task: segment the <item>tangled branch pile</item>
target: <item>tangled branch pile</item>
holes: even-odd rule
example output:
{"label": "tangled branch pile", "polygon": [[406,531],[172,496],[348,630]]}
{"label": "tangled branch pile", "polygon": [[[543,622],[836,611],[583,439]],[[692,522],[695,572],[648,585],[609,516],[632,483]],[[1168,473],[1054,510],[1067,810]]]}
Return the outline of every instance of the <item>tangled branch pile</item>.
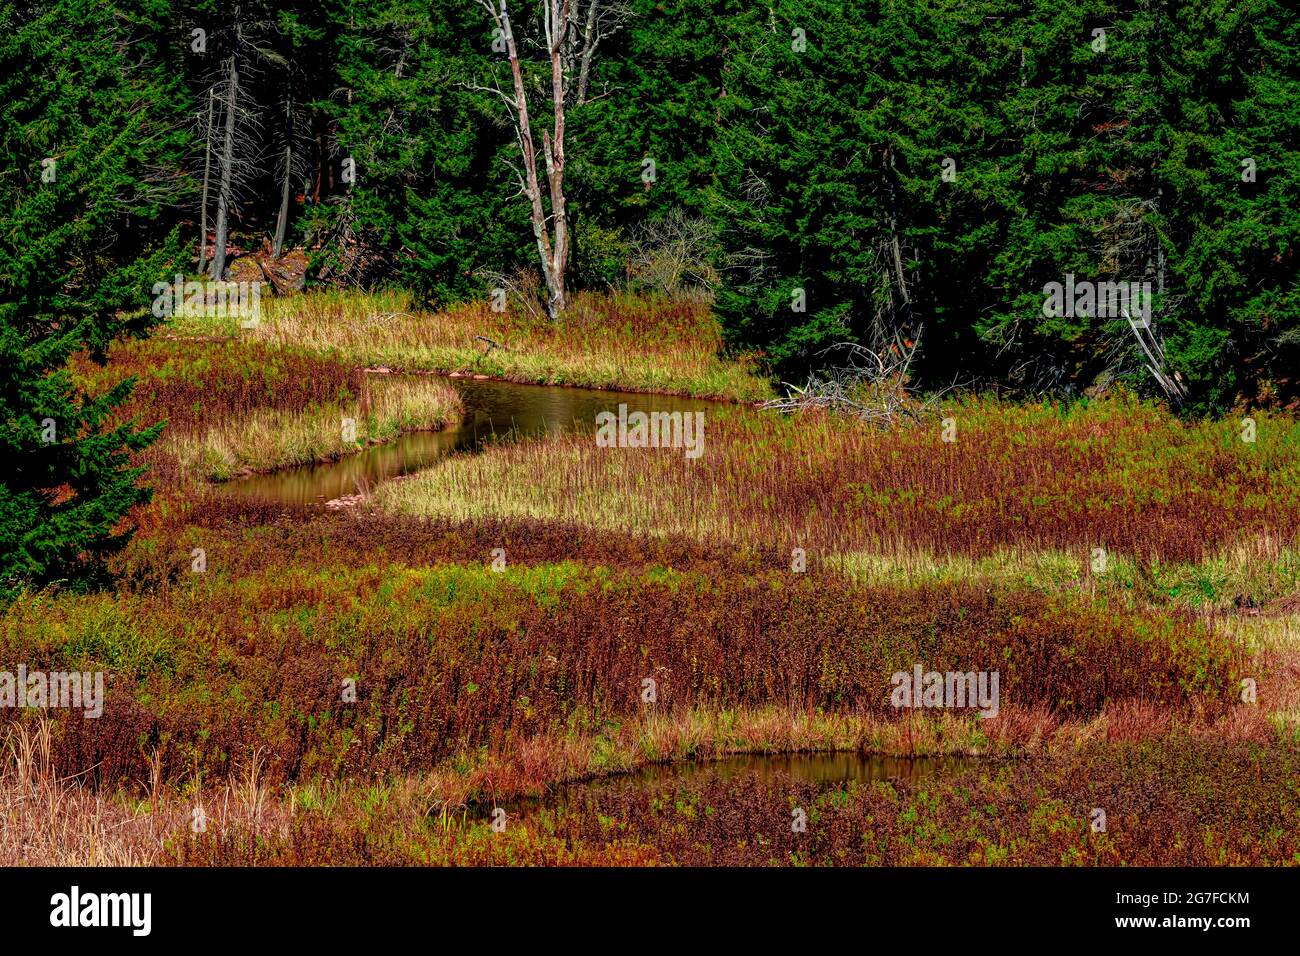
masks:
{"label": "tangled branch pile", "polygon": [[920,422],[930,414],[942,393],[922,399],[909,388],[912,362],[919,348],[919,335],[914,341],[897,338],[887,346],[871,348],[855,343],[842,342],[820,352],[821,357],[836,351],[846,356],[842,364],[832,365],[812,375],[803,388],[783,382],[789,391],[785,397],[766,402],[762,407],[783,411],[823,409],[836,413],[853,415],[865,421],[886,427],[904,421]]}

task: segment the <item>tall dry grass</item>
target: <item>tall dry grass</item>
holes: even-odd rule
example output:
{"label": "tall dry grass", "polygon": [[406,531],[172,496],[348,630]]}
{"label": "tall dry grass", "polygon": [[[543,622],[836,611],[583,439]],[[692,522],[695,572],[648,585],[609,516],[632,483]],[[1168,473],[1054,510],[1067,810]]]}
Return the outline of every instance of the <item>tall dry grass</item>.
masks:
{"label": "tall dry grass", "polygon": [[943,442],[941,424],[884,431],[822,416],[785,418],[740,407],[706,416],[703,455],[691,460],[679,449],[598,447],[590,434],[491,448],[479,456],[456,460],[380,490],[375,501],[388,511],[461,520],[532,518],[625,533],[676,534],[729,546],[774,546],[820,556],[867,553],[984,556],[998,552],[1069,551],[1082,558],[1098,547],[1142,560],[1194,562],[1231,548],[1266,546],[1261,558],[1275,561],[1300,532],[1300,424],[1282,416],[1260,416],[1258,442],[1244,444],[1233,421],[1184,423],[1155,406],[1128,399],[1072,408],[972,400],[946,412],[957,421],[957,442]]}
{"label": "tall dry grass", "polygon": [[[167,422],[162,438],[139,456],[155,481],[172,485],[196,478],[223,480],[242,471],[261,471],[336,458],[415,429],[436,430],[458,419],[464,408],[458,392],[449,382],[429,376],[375,376],[332,358],[312,355],[299,348],[244,341],[216,342],[158,338],[115,344],[106,366],[98,366],[81,357],[73,364],[81,384],[95,391],[131,375],[138,383],[117,418],[147,424]],[[355,439],[344,438],[343,419],[355,421]]]}
{"label": "tall dry grass", "polygon": [[665,393],[738,400],[758,400],[771,396],[770,388],[746,359],[723,359],[720,327],[704,303],[622,294],[576,294],[562,320],[555,323],[513,307],[498,314],[485,302],[457,305],[435,312],[422,311],[405,293],[316,292],[274,300],[264,305],[264,315],[257,329],[240,330],[233,320],[206,318],[180,320],[174,327],[180,333],[231,337],[279,349],[300,349],[352,364],[487,375],[522,382]]}
{"label": "tall dry grass", "polygon": [[[243,471],[261,472],[289,466],[331,460],[359,451],[370,444],[393,440],[402,433],[418,430],[438,430],[459,419],[464,406],[458,392],[450,383],[427,376],[380,376],[364,381],[358,400],[325,404],[305,411],[287,412],[277,409],[259,409],[233,420],[217,421],[204,431],[163,438],[159,452],[176,456],[184,472],[221,481]],[[348,419],[351,423],[351,438],[344,430]]]}
{"label": "tall dry grass", "polygon": [[260,755],[255,754],[218,786],[204,789],[194,778],[185,785],[164,781],[158,751],[143,763],[144,774],[132,789],[103,791],[93,786],[93,767],[76,774],[60,775],[53,759],[55,729],[52,720],[10,721],[0,742],[0,866],[155,866],[171,858],[178,844],[202,834],[251,833],[269,838],[287,838],[294,807],[276,799],[266,784]]}

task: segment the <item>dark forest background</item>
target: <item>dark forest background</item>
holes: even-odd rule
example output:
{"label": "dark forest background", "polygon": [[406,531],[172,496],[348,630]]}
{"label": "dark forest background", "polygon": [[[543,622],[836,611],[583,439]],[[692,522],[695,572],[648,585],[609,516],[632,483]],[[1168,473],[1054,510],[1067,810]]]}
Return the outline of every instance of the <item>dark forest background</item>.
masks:
{"label": "dark forest background", "polygon": [[[571,287],[708,296],[734,349],[760,350],[774,372],[788,378],[815,368],[831,342],[923,338],[915,367],[922,384],[963,383],[1021,393],[1080,393],[1101,380],[1126,377],[1152,390],[1145,358],[1126,320],[1045,317],[1042,287],[1071,273],[1082,278],[1148,280],[1161,289],[1152,324],[1193,413],[1292,398],[1299,354],[1300,30],[1292,5],[1276,0],[1181,2],[862,0],[621,0],[574,0],[574,17],[603,17],[586,84],[565,104]],[[305,3],[51,0],[0,3],[0,278],[10,336],[19,316],[94,314],[147,302],[154,280],[199,267],[200,197],[225,125],[231,62],[239,69],[228,241],[238,249],[305,250],[311,284],[409,288],[431,306],[485,295],[498,280],[535,269],[537,253],[516,175],[520,149],[506,108],[490,87],[509,71],[494,43],[492,17],[474,0],[314,0]],[[537,137],[550,123],[545,52],[522,45]],[[541,3],[517,1],[511,12],[522,40],[540,34]]]}

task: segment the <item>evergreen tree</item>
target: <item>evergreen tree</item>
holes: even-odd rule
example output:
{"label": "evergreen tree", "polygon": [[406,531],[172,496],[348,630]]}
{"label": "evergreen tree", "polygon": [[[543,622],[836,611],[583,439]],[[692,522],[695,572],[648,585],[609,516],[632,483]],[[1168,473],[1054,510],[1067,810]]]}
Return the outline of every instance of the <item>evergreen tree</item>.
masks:
{"label": "evergreen tree", "polygon": [[[185,140],[162,110],[185,96],[169,70],[167,44],[136,30],[137,21],[92,0],[53,0],[41,3],[7,3],[0,18],[13,27],[0,33],[0,204],[6,214],[0,237],[0,456],[6,464],[0,483],[0,589],[59,580],[83,582],[94,576],[103,558],[127,540],[123,520],[133,506],[149,499],[127,457],[153,440],[160,430],[113,422],[114,411],[131,392],[129,380],[100,395],[85,394],[74,384],[67,361],[82,350],[101,358],[112,339],[137,330],[148,311],[152,286],[178,251],[176,232],[159,240],[157,223],[174,199]],[[166,15],[166,5],[154,1],[131,10],[149,21]]]}

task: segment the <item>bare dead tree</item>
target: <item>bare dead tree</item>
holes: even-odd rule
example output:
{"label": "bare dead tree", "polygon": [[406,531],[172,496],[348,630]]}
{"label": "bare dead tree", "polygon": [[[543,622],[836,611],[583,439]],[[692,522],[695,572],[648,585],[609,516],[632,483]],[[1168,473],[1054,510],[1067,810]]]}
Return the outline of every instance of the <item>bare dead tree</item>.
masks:
{"label": "bare dead tree", "polygon": [[508,58],[511,80],[509,93],[496,78],[491,86],[470,87],[497,95],[505,105],[519,145],[520,164],[512,167],[520,186],[520,194],[529,201],[532,229],[547,293],[547,314],[554,320],[564,311],[567,302],[566,279],[570,250],[570,225],[564,183],[566,160],[566,109],[588,103],[592,62],[601,42],[621,29],[631,15],[627,0],[584,0],[559,0],[540,0],[542,36],[532,42],[546,57],[549,68],[549,89],[543,84],[543,96],[550,98],[551,126],[541,130],[541,157],[546,183],[541,180],[524,64],[506,0],[476,0],[489,13]]}
{"label": "bare dead tree", "polygon": [[230,218],[238,193],[261,169],[261,159],[257,144],[260,140],[260,110],[250,96],[244,83],[245,75],[253,71],[249,55],[262,52],[255,43],[248,42],[245,22],[241,19],[242,7],[236,6],[231,31],[231,53],[225,62],[223,79],[215,86],[223,118],[222,144],[217,155],[218,181],[212,277],[217,280],[223,279],[226,265]]}
{"label": "bare dead tree", "polygon": [[887,147],[882,160],[890,167],[882,181],[887,232],[877,243],[876,262],[880,285],[876,297],[876,307],[871,335],[874,342],[898,336],[919,338],[919,328],[916,334],[912,334],[913,310],[900,227],[901,205],[898,196],[897,178],[893,171],[896,165],[893,147]]}
{"label": "bare dead tree", "polygon": [[571,12],[573,22],[569,34],[570,39],[566,55],[566,69],[570,76],[577,74],[576,95],[573,101],[577,107],[587,103],[592,63],[597,49],[602,41],[608,39],[624,27],[631,16],[631,6],[624,0],[585,0],[585,15],[580,17],[580,9],[583,5],[583,0],[576,0]]}
{"label": "bare dead tree", "polygon": [[249,78],[256,75],[260,65],[270,64],[279,69],[289,69],[289,63],[266,38],[280,29],[273,19],[257,19],[246,14],[244,4],[235,6],[228,30],[230,53],[223,63],[221,76],[214,85],[215,95],[221,110],[223,131],[221,147],[217,154],[218,182],[212,277],[217,280],[223,279],[226,266],[230,222],[240,191],[265,170],[261,148],[261,108],[249,91]]}
{"label": "bare dead tree", "polygon": [[710,302],[721,279],[711,260],[715,242],[712,227],[702,218],[688,215],[675,206],[668,214],[640,225],[633,233],[628,271],[629,277],[644,286],[671,296],[682,296]]}
{"label": "bare dead tree", "polygon": [[[1152,220],[1158,213],[1158,199],[1154,198],[1122,200],[1112,213],[1097,226],[1093,251],[1099,256],[1103,273],[1131,280],[1138,276],[1154,279],[1162,316],[1177,314],[1184,297],[1166,289],[1164,249]],[[1141,322],[1125,310],[1123,315],[1137,343],[1140,359],[1166,396],[1177,405],[1185,400],[1187,394],[1180,374],[1167,368],[1163,339],[1157,331],[1154,315],[1147,314]],[[1128,341],[1121,326],[1103,336],[1103,348],[1113,370],[1121,369],[1133,360],[1132,342]]]}
{"label": "bare dead tree", "polygon": [[225,268],[229,210],[234,179],[236,129],[239,112],[240,77],[239,71],[241,32],[240,16],[241,8],[236,6],[234,28],[234,45],[227,65],[227,86],[223,108],[225,119],[223,143],[219,161],[220,179],[217,201],[216,232],[213,263],[213,278],[219,281],[223,278]]}
{"label": "bare dead tree", "polygon": [[1166,364],[1163,339],[1158,336],[1153,325],[1149,322],[1139,324],[1125,309],[1124,314],[1145,357],[1147,367],[1157,383],[1173,403],[1179,404],[1186,399],[1187,394],[1180,373],[1168,371]]}
{"label": "bare dead tree", "polygon": [[279,150],[279,166],[277,171],[280,179],[281,189],[280,205],[272,247],[272,257],[277,258],[281,255],[287,230],[293,182],[306,182],[309,172],[307,161],[307,149],[302,132],[307,126],[294,99],[292,77],[285,94],[282,125],[280,129],[281,144]]}
{"label": "bare dead tree", "polygon": [[[566,86],[568,82],[562,55],[571,25],[570,0],[542,0],[544,48],[550,64],[550,95],[553,114],[553,130],[542,130],[542,144],[549,197],[544,197],[538,174],[536,149],[522,64],[514,31],[505,0],[495,7],[492,0],[477,0],[489,13],[506,48],[512,78],[513,96],[509,96],[497,85],[491,88],[510,108],[522,161],[522,170],[514,169],[523,194],[528,199],[533,233],[548,293],[547,312],[553,320],[564,311],[566,303],[565,279],[568,261],[568,221],[564,191]],[[549,198],[549,216],[545,199]]]}
{"label": "bare dead tree", "polygon": [[285,98],[284,125],[284,143],[281,161],[281,200],[272,247],[272,258],[279,258],[286,233],[289,209],[291,178],[294,164],[293,137],[294,124],[292,91],[288,91]]}
{"label": "bare dead tree", "polygon": [[204,139],[204,167],[201,197],[201,216],[198,264],[198,271],[201,275],[206,270],[207,260],[208,211],[211,163],[215,92],[215,87],[210,87],[208,91],[208,105]]}

